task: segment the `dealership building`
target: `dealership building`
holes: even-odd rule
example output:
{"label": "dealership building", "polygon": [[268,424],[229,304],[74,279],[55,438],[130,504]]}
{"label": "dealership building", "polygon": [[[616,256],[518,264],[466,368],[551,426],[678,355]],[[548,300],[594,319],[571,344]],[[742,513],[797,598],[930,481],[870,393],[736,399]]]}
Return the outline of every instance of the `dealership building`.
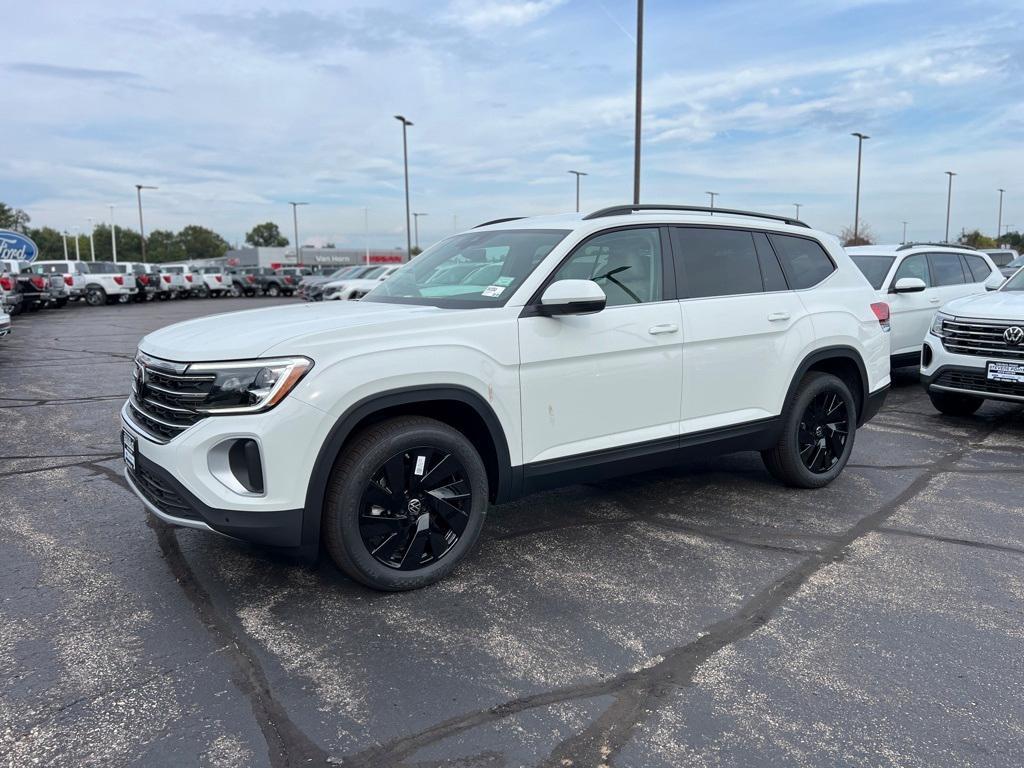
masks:
{"label": "dealership building", "polygon": [[266,267],[275,268],[300,264],[310,267],[339,267],[366,263],[379,264],[392,264],[406,261],[404,249],[388,250],[304,247],[300,249],[301,262],[297,256],[295,247],[255,247],[229,250],[222,259],[214,260],[209,263],[241,267]]}

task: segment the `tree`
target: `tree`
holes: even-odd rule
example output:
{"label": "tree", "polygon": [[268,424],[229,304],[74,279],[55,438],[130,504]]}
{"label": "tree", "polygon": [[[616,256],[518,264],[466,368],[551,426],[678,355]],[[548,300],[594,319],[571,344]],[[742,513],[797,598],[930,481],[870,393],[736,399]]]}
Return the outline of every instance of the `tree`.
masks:
{"label": "tree", "polygon": [[[39,260],[59,260],[64,258],[63,238],[61,233],[50,227],[42,227],[38,228],[31,228],[25,233],[35,242],[39,249]],[[72,259],[74,255],[73,246],[73,240],[68,239],[69,254]]]}
{"label": "tree", "polygon": [[157,229],[151,232],[147,239],[147,261],[158,263],[177,261],[184,261],[187,257],[185,249],[178,236],[173,231]]}
{"label": "tree", "polygon": [[222,257],[230,248],[229,243],[222,237],[210,229],[196,225],[190,225],[183,228],[176,237],[183,247],[188,259],[209,259]]}
{"label": "tree", "polygon": [[858,226],[858,230],[855,237],[851,226],[843,229],[840,235],[840,239],[844,247],[860,245],[870,245],[875,243],[875,237],[870,228],[865,222],[861,221]]}
{"label": "tree", "polygon": [[997,244],[995,240],[982,234],[978,229],[962,234],[957,241],[963,245],[968,245],[977,248],[994,248]]}
{"label": "tree", "polygon": [[7,229],[27,233],[27,226],[31,219],[29,215],[22,209],[14,209],[0,201],[0,229]]}
{"label": "tree", "polygon": [[255,225],[246,235],[246,243],[254,247],[282,247],[289,244],[289,240],[281,234],[280,230],[277,224],[272,222],[265,222]]}

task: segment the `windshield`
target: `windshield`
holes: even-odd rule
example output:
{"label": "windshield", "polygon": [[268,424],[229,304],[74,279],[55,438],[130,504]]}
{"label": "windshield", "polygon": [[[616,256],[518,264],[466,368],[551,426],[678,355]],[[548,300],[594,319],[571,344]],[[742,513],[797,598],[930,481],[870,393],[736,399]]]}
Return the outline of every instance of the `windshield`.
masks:
{"label": "windshield", "polygon": [[1014,258],[1009,264],[1005,265],[1010,268],[1019,268],[1024,266],[1024,255]]}
{"label": "windshield", "polygon": [[881,289],[890,268],[895,259],[891,256],[879,255],[861,255],[851,255],[852,260],[864,275],[875,290]]}
{"label": "windshield", "polygon": [[449,238],[429,248],[371,291],[363,300],[457,308],[491,307],[502,306],[543,259],[568,234],[568,230],[525,230],[504,229],[466,233]]}
{"label": "windshield", "polygon": [[88,272],[92,274],[120,274],[121,270],[118,265],[111,262],[90,262],[88,265]]}
{"label": "windshield", "polygon": [[1020,270],[1007,280],[999,290],[1004,291],[1019,291],[1024,292],[1024,270]]}

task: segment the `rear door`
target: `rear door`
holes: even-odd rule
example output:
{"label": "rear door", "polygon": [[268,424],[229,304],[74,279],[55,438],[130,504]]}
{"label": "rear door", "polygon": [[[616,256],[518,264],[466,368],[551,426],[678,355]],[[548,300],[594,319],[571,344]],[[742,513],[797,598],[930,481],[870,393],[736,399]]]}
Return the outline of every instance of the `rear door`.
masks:
{"label": "rear door", "polygon": [[[929,267],[931,272],[933,291],[938,298],[937,308],[955,299],[974,294],[984,292],[984,285],[975,283],[971,270],[965,268],[960,254],[948,252],[928,253]],[[920,341],[922,344],[927,328],[922,333]],[[931,325],[931,316],[927,325]]]}
{"label": "rear door", "polygon": [[683,322],[683,390],[681,431],[683,435],[768,418],[780,414],[792,371],[788,361],[794,360],[813,335],[810,318],[799,296],[790,287],[767,234],[754,230],[693,226],[672,227],[672,243]]}

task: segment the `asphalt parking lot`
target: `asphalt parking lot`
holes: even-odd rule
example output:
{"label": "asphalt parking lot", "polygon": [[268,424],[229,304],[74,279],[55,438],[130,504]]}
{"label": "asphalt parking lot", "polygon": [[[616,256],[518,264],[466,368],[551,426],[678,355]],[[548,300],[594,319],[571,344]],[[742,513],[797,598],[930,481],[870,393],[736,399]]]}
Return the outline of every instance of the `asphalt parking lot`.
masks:
{"label": "asphalt parking lot", "polygon": [[14,335],[0,344],[0,755],[5,765],[404,766],[1020,766],[1024,757],[1024,419],[1020,408],[987,403],[975,417],[961,420],[938,416],[911,374],[900,375],[884,409],[858,436],[852,462],[836,484],[819,491],[789,491],[771,481],[755,453],[696,462],[675,470],[541,494],[491,512],[479,546],[453,577],[428,589],[406,594],[375,594],[347,580],[326,560],[315,569],[229,539],[169,528],[149,517],[122,481],[117,412],[127,393],[132,352],[145,332],[191,316],[275,304],[269,299],[226,299],[93,308],[78,305],[17,318]]}

